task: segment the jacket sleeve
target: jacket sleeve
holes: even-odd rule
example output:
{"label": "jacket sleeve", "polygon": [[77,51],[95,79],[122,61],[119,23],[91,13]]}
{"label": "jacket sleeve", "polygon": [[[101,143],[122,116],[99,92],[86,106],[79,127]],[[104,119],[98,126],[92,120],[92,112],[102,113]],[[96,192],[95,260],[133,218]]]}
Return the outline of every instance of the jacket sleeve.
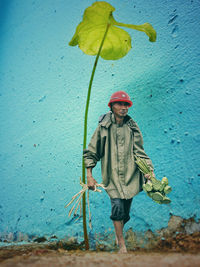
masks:
{"label": "jacket sleeve", "polygon": [[151,160],[145,152],[143,146],[143,137],[141,132],[136,122],[135,121],[133,125],[134,141],[134,146],[133,150],[135,155],[141,158],[144,158],[147,162],[147,163],[152,170],[154,169],[153,165]]}
{"label": "jacket sleeve", "polygon": [[86,168],[91,167],[95,167],[97,163],[97,161],[99,161],[101,157],[101,145],[100,130],[100,126],[98,126],[93,135],[88,146],[88,149],[84,149],[83,151],[83,155],[85,166]]}

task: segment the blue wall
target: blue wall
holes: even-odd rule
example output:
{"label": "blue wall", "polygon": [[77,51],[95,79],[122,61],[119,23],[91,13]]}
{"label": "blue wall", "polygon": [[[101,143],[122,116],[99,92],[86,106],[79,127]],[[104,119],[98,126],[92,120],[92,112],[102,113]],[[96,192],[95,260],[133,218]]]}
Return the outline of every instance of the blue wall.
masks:
{"label": "blue wall", "polygon": [[[68,46],[77,25],[81,20],[84,9],[94,2],[90,0],[56,0],[1,0],[0,33],[1,39],[0,62],[0,127],[1,131],[0,150],[1,175],[0,180],[0,237],[8,233],[22,232],[31,235],[44,235],[48,237],[54,234],[61,238],[66,235],[82,235],[82,220],[75,223],[66,216],[68,212],[64,207],[74,194],[80,190],[79,179],[81,172],[82,140],[84,109],[90,75],[95,58],[84,54],[80,49]],[[150,43],[144,33],[128,30],[132,38],[132,48],[127,56],[117,61],[106,61],[100,59],[95,76],[90,105],[88,125],[88,142],[96,127],[99,116],[108,111],[107,103],[111,94],[118,90],[124,90],[128,92],[134,103],[129,113],[136,121],[142,130],[146,152],[152,159],[157,177],[167,176],[173,189],[170,195],[173,203],[161,206],[154,203],[142,193],[135,197],[131,211],[131,219],[126,228],[132,227],[134,231],[156,230],[167,226],[171,214],[187,218],[200,219],[200,188],[199,151],[200,135],[199,126],[200,122],[199,95],[199,51],[200,35],[199,24],[200,2],[196,0],[160,0],[133,0],[109,0],[115,8],[114,16],[117,21],[134,24],[151,23],[157,31],[158,37],[156,43]],[[102,233],[112,230],[109,199],[105,192],[101,193],[90,192],[93,231]],[[101,183],[100,163],[94,171],[94,176]]]}

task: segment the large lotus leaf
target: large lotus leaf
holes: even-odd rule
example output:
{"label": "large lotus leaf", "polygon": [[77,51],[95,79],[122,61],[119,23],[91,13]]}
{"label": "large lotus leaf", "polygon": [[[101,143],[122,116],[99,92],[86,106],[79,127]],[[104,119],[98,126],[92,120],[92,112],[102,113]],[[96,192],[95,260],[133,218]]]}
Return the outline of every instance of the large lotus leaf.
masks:
{"label": "large lotus leaf", "polygon": [[80,37],[83,33],[86,37],[89,31],[92,30],[97,33],[99,28],[105,27],[104,28],[104,33],[110,14],[116,9],[108,3],[104,2],[95,2],[89,7],[85,10],[83,17],[83,21],[77,26],[76,31],[72,39],[69,43],[69,45],[73,46],[80,45]]}
{"label": "large lotus leaf", "polygon": [[126,55],[131,48],[131,37],[127,32],[122,29],[115,26],[116,25],[130,28],[145,32],[149,37],[150,41],[156,41],[156,32],[150,24],[146,23],[142,25],[135,25],[119,23],[112,17],[112,12],[116,9],[108,3],[103,1],[101,2],[96,2],[86,9],[83,16],[83,21],[77,26],[76,31],[72,39],[69,43],[69,45],[74,46],[78,45],[83,52],[89,55],[95,55],[97,54],[106,29],[108,22],[110,26],[105,40],[102,49],[100,56],[105,59],[110,60],[115,60],[121,58]]}

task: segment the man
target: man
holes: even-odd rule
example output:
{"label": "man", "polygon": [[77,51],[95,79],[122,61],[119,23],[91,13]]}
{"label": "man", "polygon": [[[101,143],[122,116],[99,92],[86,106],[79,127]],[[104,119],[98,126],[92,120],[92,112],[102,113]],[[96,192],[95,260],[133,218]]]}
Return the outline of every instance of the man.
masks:
{"label": "man", "polygon": [[[102,178],[105,189],[111,200],[112,211],[110,217],[112,220],[114,225],[116,236],[116,243],[118,244],[120,253],[126,253],[127,251],[123,234],[123,229],[124,225],[130,218],[129,214],[132,200],[132,198],[142,190],[142,185],[145,181],[144,177],[138,168],[135,162],[134,155],[145,159],[153,171],[153,166],[151,161],[145,152],[143,146],[143,140],[142,135],[137,125],[130,116],[127,115],[128,109],[132,106],[132,102],[126,92],[122,91],[113,93],[108,104],[110,108],[110,112],[100,117],[99,124],[92,137],[87,149],[84,150],[83,154],[85,165],[87,169],[87,182],[89,189],[94,190],[94,187],[97,182],[92,175],[92,170],[100,159],[101,163]],[[150,175],[145,175],[145,178],[149,179]]]}

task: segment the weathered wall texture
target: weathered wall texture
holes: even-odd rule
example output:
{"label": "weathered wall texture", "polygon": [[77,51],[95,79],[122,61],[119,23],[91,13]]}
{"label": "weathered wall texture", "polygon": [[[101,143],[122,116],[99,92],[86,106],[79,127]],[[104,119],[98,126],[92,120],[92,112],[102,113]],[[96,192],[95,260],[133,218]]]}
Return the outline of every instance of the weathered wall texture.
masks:
{"label": "weathered wall texture", "polygon": [[[89,80],[94,58],[84,54],[76,47],[67,46],[85,9],[94,1],[46,0],[3,0],[0,6],[1,63],[0,68],[0,126],[1,130],[0,149],[1,174],[0,179],[0,238],[3,240],[10,235],[10,240],[21,237],[42,236],[49,237],[55,235],[59,238],[82,235],[82,221],[75,222],[67,217],[67,211],[63,207],[80,188],[79,179],[81,172],[82,139],[84,110]],[[142,130],[146,151],[153,161],[157,178],[168,177],[173,190],[170,196],[172,204],[160,206],[154,203],[142,193],[135,197],[131,211],[131,218],[125,229],[132,228],[134,232],[155,231],[167,227],[170,216],[175,215],[187,219],[192,217],[197,221],[200,217],[200,191],[199,148],[200,138],[199,125],[200,121],[199,96],[199,48],[200,36],[199,23],[200,4],[199,0],[160,0],[141,0],[109,0],[116,9],[114,15],[115,19],[121,22],[136,24],[151,22],[158,34],[157,43],[150,43],[144,33],[128,30],[132,38],[132,49],[125,58],[115,61],[105,61],[100,59],[95,76],[89,113],[88,141],[97,125],[98,117],[108,111],[107,103],[113,91],[124,90],[129,93],[134,103],[129,113],[136,121]],[[113,230],[110,218],[110,203],[107,194],[90,192],[93,229],[90,233],[91,238],[95,233],[105,233]],[[93,173],[96,178],[101,183],[100,163]]]}

